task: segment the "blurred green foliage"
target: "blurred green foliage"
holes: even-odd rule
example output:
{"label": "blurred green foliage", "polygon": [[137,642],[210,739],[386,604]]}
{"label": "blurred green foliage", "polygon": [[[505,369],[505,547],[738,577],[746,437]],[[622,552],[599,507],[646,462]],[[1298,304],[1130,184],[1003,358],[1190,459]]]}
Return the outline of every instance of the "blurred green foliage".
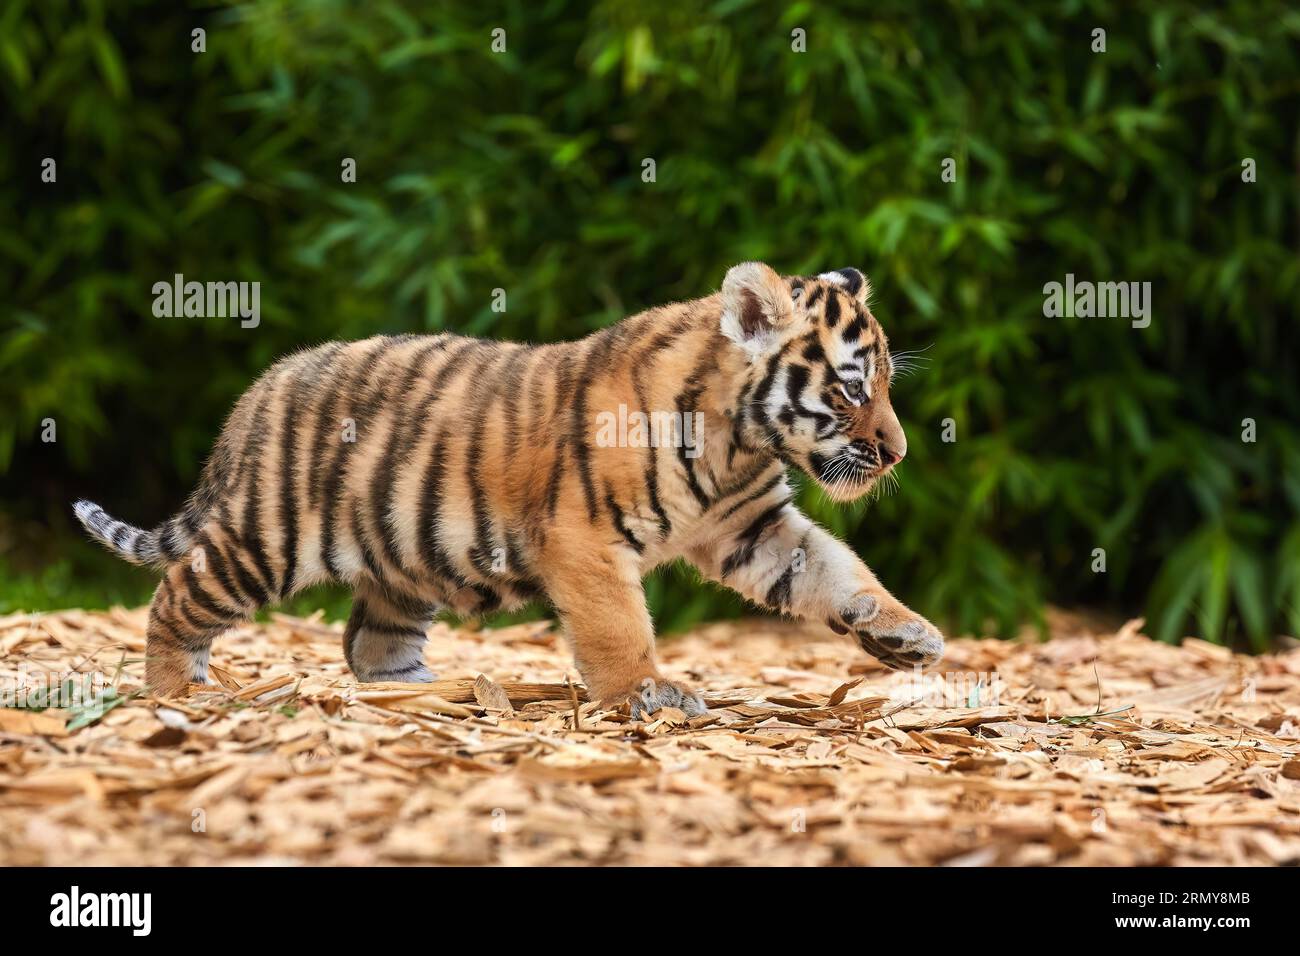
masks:
{"label": "blurred green foliage", "polygon": [[[481,2],[266,0],[225,7],[98,0],[10,0],[0,14],[0,282],[1,605],[11,608],[146,598],[152,575],[114,569],[75,539],[66,502],[82,493],[142,525],[169,515],[191,485],[227,408],[259,370],[285,351],[331,338],[436,328],[531,341],[576,337],[642,308],[715,290],[729,264],[758,257],[789,273],[858,265],[874,278],[877,312],[897,348],[924,348],[925,368],[894,389],[912,448],[898,495],[841,509],[806,488],[806,507],[854,544],[902,598],[956,631],[1011,632],[1053,602],[1146,613],[1162,638],[1188,633],[1264,647],[1275,633],[1300,633],[1300,404],[1298,396],[1300,9],[1276,0],[1217,3],[985,2]],[[174,276],[262,281],[262,326],[245,331],[236,320],[154,319],[151,285]],[[1153,323],[1143,330],[1121,319],[1044,318],[1043,285],[1069,274],[1097,281],[1152,281]],[[741,609],[734,599],[671,568],[650,582],[652,605],[668,628]],[[58,160],[56,184],[39,181],[45,156]],[[356,158],[358,182],[340,182],[343,158]],[[57,443],[39,441],[44,418],[57,421]],[[508,290],[508,312],[490,311],[496,287]],[[206,29],[206,53],[190,52],[193,28]],[[640,179],[645,157],[657,160],[657,182]],[[1256,160],[1257,183],[1241,181],[1245,157]],[[1256,420],[1257,442],[1241,441],[1244,418]],[[956,159],[956,182],[940,180],[945,157]],[[1106,549],[1106,574],[1093,573],[1094,548]],[[792,51],[793,30],[806,30],[807,53]],[[491,51],[493,29],[505,29],[506,52]],[[1106,52],[1092,52],[1095,27],[1106,29]],[[953,419],[957,441],[941,441],[942,420]]]}

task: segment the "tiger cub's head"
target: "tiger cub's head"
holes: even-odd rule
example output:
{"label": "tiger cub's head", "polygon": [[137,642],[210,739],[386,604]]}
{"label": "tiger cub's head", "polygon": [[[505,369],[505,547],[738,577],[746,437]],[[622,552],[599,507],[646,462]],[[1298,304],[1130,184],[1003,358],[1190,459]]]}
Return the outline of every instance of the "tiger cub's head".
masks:
{"label": "tiger cub's head", "polygon": [[870,283],[859,270],[847,268],[810,277],[782,277],[764,263],[746,262],[729,269],[723,284],[721,330],[750,360],[738,411],[743,429],[755,440],[770,446],[782,460],[807,472],[836,500],[850,501],[865,493],[906,455],[907,440],[890,403],[889,388],[894,368],[886,337],[869,307]]}

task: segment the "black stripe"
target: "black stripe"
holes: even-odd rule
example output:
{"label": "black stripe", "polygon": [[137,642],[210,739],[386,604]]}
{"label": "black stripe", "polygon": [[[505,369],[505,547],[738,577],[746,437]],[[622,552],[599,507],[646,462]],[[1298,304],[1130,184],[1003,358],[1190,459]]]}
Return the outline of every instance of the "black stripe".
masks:
{"label": "black stripe", "polygon": [[248,596],[239,590],[226,572],[225,564],[229,563],[209,535],[205,534],[199,539],[198,546],[203,552],[206,570],[213,575],[229,597],[233,600],[242,613]]}
{"label": "black stripe", "polygon": [[[339,447],[328,468],[322,489],[321,532],[321,553],[323,562],[334,578],[342,578],[341,570],[334,559],[333,550],[335,536],[334,513],[340,502],[339,497],[344,484],[344,474],[356,441],[344,442],[339,435],[336,441]],[[362,385],[373,378],[378,382],[371,391],[377,392],[382,388],[383,376],[373,374],[381,358],[408,338],[386,338],[367,354],[352,377],[348,390],[356,410],[351,416],[356,432],[354,439],[362,441],[368,408],[372,403],[355,396]],[[337,404],[332,402],[328,418],[336,418]]]}
{"label": "black stripe", "polygon": [[364,531],[361,514],[361,503],[359,499],[353,498],[350,509],[350,519],[352,536],[361,553],[363,561],[372,576],[379,582],[384,582],[386,575]]}
{"label": "black stripe", "polygon": [[[429,569],[452,584],[454,591],[472,587],[477,590],[451,563],[450,559],[443,547],[438,532],[438,514],[442,499],[446,467],[441,455],[450,426],[444,424],[430,447],[430,456],[422,481],[417,529],[421,560]],[[488,589],[492,596],[497,596]]]}
{"label": "black stripe", "polygon": [[[704,490],[699,481],[694,468],[693,459],[688,456],[685,441],[678,442],[677,451],[678,458],[683,467],[685,473],[687,486],[700,505],[703,511],[707,511],[711,503],[709,496]],[[693,403],[703,391],[697,388],[682,392],[675,401],[676,408],[681,416],[684,431],[685,416],[691,413],[683,407],[689,403]]]}
{"label": "black stripe", "polygon": [[809,454],[809,473],[819,479],[823,478],[823,472],[827,464],[827,458],[816,451]]}
{"label": "black stripe", "polygon": [[[204,548],[206,566],[212,571],[227,591],[244,609],[252,603],[250,594],[232,580],[226,570],[234,566],[223,549],[206,533],[200,543],[200,547]],[[220,565],[215,564],[211,559],[212,554],[216,555],[222,560]]]}
{"label": "black stripe", "polygon": [[727,458],[728,467],[732,467],[737,452],[743,452],[748,455],[752,454],[757,450],[749,444],[745,434],[750,412],[747,402],[748,387],[742,391],[738,409],[733,420]]}
{"label": "black stripe", "polygon": [[368,617],[363,624],[364,630],[377,634],[396,637],[407,636],[425,636],[425,629],[415,625],[378,621]]}
{"label": "black stripe", "polygon": [[[789,611],[793,606],[794,559],[769,590],[765,600],[768,606],[774,607],[783,612]],[[806,531],[796,548],[806,555],[809,535]]]}
{"label": "black stripe", "polygon": [[758,542],[766,529],[780,518],[782,510],[791,503],[792,498],[787,497],[760,513],[738,536],[739,545],[722,565],[722,577],[726,578],[738,568],[747,565],[753,558]]}
{"label": "black stripe", "polygon": [[318,506],[326,492],[325,484],[330,474],[329,463],[333,456],[329,454],[331,449],[330,434],[336,432],[335,425],[340,402],[345,395],[351,394],[370,372],[381,355],[391,347],[391,339],[384,337],[373,344],[355,363],[350,369],[346,366],[333,377],[330,387],[319,403],[319,414],[316,420],[311,450],[312,480],[308,493],[309,504],[313,507]]}
{"label": "black stripe", "polygon": [[192,568],[186,567],[183,577],[185,583],[187,595],[190,601],[195,604],[219,622],[225,622],[236,616],[242,611],[238,608],[230,608],[219,604],[209,595],[203,589]]}
{"label": "black stripe", "polygon": [[[474,528],[474,539],[468,550],[469,561],[485,578],[494,576],[491,552],[495,543],[489,507],[480,474],[480,467],[488,416],[498,394],[492,374],[501,356],[495,354],[477,372],[474,383],[461,414],[470,416],[472,421],[465,456],[465,477],[469,491]],[[507,360],[503,374],[507,374],[524,349],[517,349]]]}
{"label": "black stripe", "polygon": [[832,293],[827,296],[824,314],[827,328],[834,329],[838,323],[841,315],[839,298],[836,294]]}
{"label": "black stripe", "polygon": [[[113,532],[112,537],[113,546],[120,551],[126,551],[125,540],[129,537],[135,529],[131,526],[127,524],[119,522]],[[133,544],[129,553],[138,554],[138,545],[143,536],[142,534]]]}
{"label": "black stripe", "polygon": [[[326,389],[314,404],[316,412],[308,455],[308,479],[305,497],[310,508],[317,507],[323,492],[323,482],[327,472],[327,456],[329,436],[336,406],[342,394],[350,387],[356,373],[345,366],[335,370]],[[329,354],[329,360],[336,358],[347,347],[341,345]],[[383,346],[383,339],[372,346],[367,355]]]}
{"label": "black stripe", "polygon": [[398,462],[405,463],[416,444],[431,407],[439,399],[448,380],[463,369],[458,360],[463,356],[481,347],[482,343],[472,340],[465,341],[455,350],[447,354],[430,384],[429,389],[413,412],[403,421],[406,405],[405,397],[426,365],[428,358],[433,352],[446,349],[451,339],[440,336],[415,355],[398,392],[398,401],[394,411],[394,421],[384,453],[376,467],[370,512],[372,520],[379,533],[380,544],[384,555],[392,565],[401,569],[402,565],[391,509],[392,497],[397,477]]}
{"label": "black stripe", "polygon": [[707,511],[711,504],[711,499],[699,482],[692,459],[688,456],[684,437],[686,416],[692,414],[688,406],[693,406],[705,389],[701,381],[710,369],[717,369],[717,356],[710,342],[686,380],[684,390],[676,398],[674,403],[682,425],[683,434],[677,448],[677,453],[686,475],[687,486],[701,506],[702,511]]}
{"label": "black stripe", "polygon": [[[724,520],[746,506],[761,499],[768,494],[785,479],[785,471],[778,471],[775,475],[754,492],[732,505],[720,516],[719,521]],[[766,465],[759,473],[766,471]]]}
{"label": "black stripe", "polygon": [[752,488],[762,477],[770,472],[775,468],[779,470],[781,466],[769,458],[760,458],[749,463],[748,467],[737,475],[734,470],[729,473],[735,479],[724,485],[719,484],[719,493],[714,504],[718,504],[726,499],[731,498]]}
{"label": "black stripe", "polygon": [[385,680],[394,681],[400,681],[402,676],[409,673],[416,673],[426,666],[423,660],[421,659],[409,665],[393,670],[387,670],[383,671]]}
{"label": "black stripe", "polygon": [[807,367],[797,364],[787,365],[786,388],[787,397],[792,404],[798,408],[801,404],[802,394],[810,379],[810,372]]}
{"label": "black stripe", "polygon": [[509,529],[505,532],[508,564],[515,576],[511,583],[521,595],[528,598],[537,597],[541,592],[541,586],[533,573],[531,563],[521,545],[518,537],[513,529]]}
{"label": "black stripe", "polygon": [[743,397],[743,406],[751,411],[759,425],[767,425],[769,421],[766,406],[766,402],[773,386],[783,358],[791,343],[786,342],[769,360],[764,375],[755,386],[751,394]]}
{"label": "black stripe", "polygon": [[178,519],[170,519],[157,529],[157,545],[162,555],[169,560],[176,560],[183,554],[186,543],[181,537],[181,530]]}
{"label": "black stripe", "polygon": [[197,533],[201,526],[203,520],[206,516],[206,512],[188,502],[183,512],[177,519],[183,532],[191,536]]}
{"label": "black stripe", "polygon": [[658,487],[657,461],[652,457],[652,463],[647,469],[645,476],[645,481],[651,508],[657,516],[659,523],[660,539],[668,538],[672,530],[672,524],[661,502]]}
{"label": "black stripe", "polygon": [[807,367],[796,364],[787,365],[786,394],[790,405],[785,407],[778,416],[779,420],[788,427],[792,427],[796,418],[813,420],[818,435],[827,426],[835,425],[834,415],[809,410],[802,402],[802,396],[812,375]]}
{"label": "black stripe", "polygon": [[[268,596],[276,594],[275,579],[263,541],[261,526],[260,503],[260,483],[255,466],[248,469],[245,501],[240,538],[243,547],[255,564]],[[274,400],[274,394],[266,396],[258,406],[249,427],[250,433],[245,444],[245,453],[251,457],[261,460],[260,453],[265,440],[265,422],[268,401]],[[269,383],[266,391],[271,392]]]}
{"label": "black stripe", "polygon": [[815,365],[824,361],[826,357],[825,352],[820,342],[816,340],[815,336],[809,336],[812,340],[803,349],[801,353],[802,357],[807,361]]}
{"label": "black stripe", "polygon": [[[187,630],[192,634],[201,634],[215,631],[228,621],[228,617],[224,615],[215,615],[190,601],[187,594],[178,594],[175,606],[172,610],[184,623]],[[198,610],[212,618],[212,620],[200,620],[191,612]]]}
{"label": "black stripe", "polygon": [[746,398],[746,406],[752,409],[755,417],[755,422],[762,428],[763,436],[774,455],[783,462],[790,464],[790,452],[784,440],[776,429],[771,426],[771,420],[766,407],[771,392],[774,387],[781,360],[791,345],[788,341],[770,359],[763,378],[756,385],[751,396]]}
{"label": "black stripe", "polygon": [[[659,520],[659,534],[661,539],[667,538],[672,530],[672,524],[662,504],[659,492],[658,467],[658,451],[653,441],[648,441],[646,449],[647,453],[647,462],[644,474],[644,481],[651,508]],[[641,374],[643,369],[647,367],[648,350],[643,352],[641,360],[634,362],[631,369],[634,390],[641,410],[648,411],[648,402]]]}
{"label": "black stripe", "polygon": [[652,366],[657,353],[672,346],[680,337],[697,326],[696,317],[692,314],[686,314],[677,319],[673,326],[655,335],[644,348],[639,351],[633,361],[634,370]]}
{"label": "black stripe", "polygon": [[[282,556],[285,563],[281,593],[286,596],[294,590],[297,574],[299,535],[299,510],[312,506],[312,493],[318,482],[321,458],[315,456],[315,443],[328,410],[329,398],[315,403],[310,399],[319,382],[329,377],[336,359],[347,346],[342,343],[329,343],[301,356],[293,371],[293,379],[288,388],[287,406],[279,438],[281,462],[278,510],[282,533]],[[299,493],[297,456],[299,435],[308,434],[306,423],[300,429],[296,420],[300,411],[315,412],[310,435],[312,440],[303,469],[304,480]],[[339,374],[335,380],[347,377]]]}
{"label": "black stripe", "polygon": [[242,562],[237,556],[231,563],[241,587],[250,598],[250,603],[253,608],[260,607],[268,603],[270,596],[264,585]]}
{"label": "black stripe", "polygon": [[615,500],[612,489],[607,484],[606,488],[605,503],[611,515],[614,526],[619,533],[637,553],[643,553],[645,546],[626,526],[624,520],[624,513]]}
{"label": "black stripe", "polygon": [[767,593],[765,600],[766,605],[782,611],[786,610],[790,607],[792,598],[793,562],[773,584]]}
{"label": "black stripe", "polygon": [[557,509],[559,493],[563,476],[567,454],[567,441],[562,438],[557,441],[555,452],[555,457],[552,467],[552,471],[548,482],[546,500],[546,509],[548,514],[554,518]]}
{"label": "black stripe", "polygon": [[387,605],[398,615],[404,615],[407,620],[417,622],[425,622],[432,619],[436,610],[436,603],[407,591],[394,588],[390,582],[383,582],[383,598]]}
{"label": "black stripe", "polygon": [[[556,514],[559,494],[567,456],[567,435],[553,434],[555,456],[548,484],[546,503],[547,513],[552,516]],[[572,355],[567,351],[562,354],[557,366],[555,385],[556,407],[552,418],[553,426],[558,418],[560,405],[564,396],[568,394],[571,388],[572,368]]]}
{"label": "black stripe", "polygon": [[438,513],[442,495],[442,487],[446,469],[442,454],[448,426],[444,425],[439,433],[435,435],[429,450],[429,460],[422,480],[420,498],[421,503],[418,521],[419,538],[422,556],[428,566],[439,573],[446,574],[450,571],[446,555],[441,546],[437,530]]}
{"label": "black stripe", "polygon": [[235,550],[233,555],[221,554],[233,571],[242,593],[246,599],[245,608],[262,606],[267,603],[268,594],[262,582],[245,567],[242,561],[243,549],[231,530],[224,524],[218,525],[226,538],[234,543]]}
{"label": "black stripe", "polygon": [[485,584],[476,583],[467,586],[479,596],[481,603],[478,609],[479,613],[486,613],[497,609],[501,604],[501,595],[490,586]]}
{"label": "black stripe", "polygon": [[354,601],[345,630],[343,638],[345,658],[351,668],[355,640],[366,618],[366,603],[363,598],[357,597]]}
{"label": "black stripe", "polygon": [[282,548],[285,565],[281,592],[286,595],[292,592],[296,573],[298,532],[297,497],[295,493],[295,481],[296,431],[293,426],[299,404],[301,382],[299,378],[289,389],[288,403],[281,420],[280,451],[281,464],[279,509],[283,536]]}
{"label": "black stripe", "polygon": [[189,612],[182,601],[176,605],[175,612],[184,624],[185,628],[180,628],[173,625],[176,642],[185,649],[192,652],[201,650],[210,644],[209,635],[217,629],[217,625],[197,621]]}
{"label": "black stripe", "polygon": [[598,514],[598,504],[594,481],[591,473],[589,437],[590,430],[587,420],[588,391],[597,372],[597,366],[603,363],[611,350],[620,338],[619,326],[614,326],[599,333],[588,349],[573,395],[569,445],[573,452],[583,492],[589,519],[594,522]]}

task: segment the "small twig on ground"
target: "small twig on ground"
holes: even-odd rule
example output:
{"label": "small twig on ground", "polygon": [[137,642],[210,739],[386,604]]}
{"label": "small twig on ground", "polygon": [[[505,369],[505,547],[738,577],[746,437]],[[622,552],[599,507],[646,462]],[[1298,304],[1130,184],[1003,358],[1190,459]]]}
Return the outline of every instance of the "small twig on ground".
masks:
{"label": "small twig on ground", "polygon": [[573,730],[581,730],[581,723],[579,701],[575,686],[570,679],[569,675],[565,674],[565,684],[569,691],[572,706],[573,716]]}

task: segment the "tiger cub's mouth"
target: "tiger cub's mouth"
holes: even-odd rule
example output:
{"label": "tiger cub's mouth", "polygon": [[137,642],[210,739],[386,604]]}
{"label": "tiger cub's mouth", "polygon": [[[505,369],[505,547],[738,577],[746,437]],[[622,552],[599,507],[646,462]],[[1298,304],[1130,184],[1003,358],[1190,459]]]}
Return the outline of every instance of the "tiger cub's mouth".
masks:
{"label": "tiger cub's mouth", "polygon": [[833,492],[844,492],[856,489],[860,486],[873,480],[886,470],[877,464],[848,453],[842,453],[825,462],[815,474],[818,481]]}
{"label": "tiger cub's mouth", "polygon": [[827,492],[834,501],[850,501],[860,497],[870,491],[877,481],[890,475],[898,459],[891,455],[887,455],[869,442],[854,440],[842,448],[837,454],[827,457],[814,455],[810,463],[814,466],[808,472]]}

